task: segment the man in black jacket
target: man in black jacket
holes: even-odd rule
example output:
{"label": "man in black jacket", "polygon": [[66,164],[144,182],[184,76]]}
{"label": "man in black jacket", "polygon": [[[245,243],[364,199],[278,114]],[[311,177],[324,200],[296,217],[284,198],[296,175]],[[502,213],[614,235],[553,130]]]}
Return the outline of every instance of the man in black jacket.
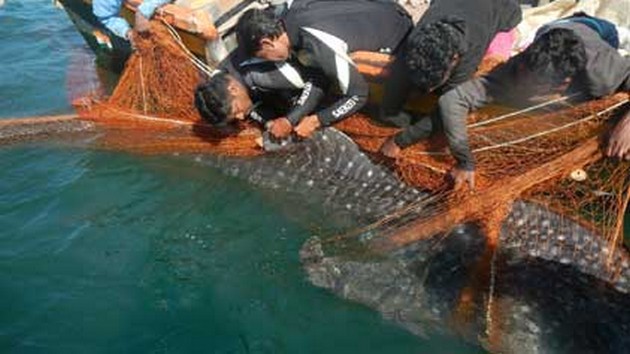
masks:
{"label": "man in black jacket", "polygon": [[267,128],[275,138],[287,138],[303,117],[313,112],[324,96],[325,82],[322,75],[313,70],[302,67],[299,63],[281,62],[272,62],[257,60],[244,60],[240,52],[236,51],[220,65],[221,70],[215,73],[209,80],[198,87],[195,92],[195,104],[203,119],[211,124],[219,126],[226,125],[235,120],[251,119]]}
{"label": "man in black jacket", "polygon": [[249,55],[272,61],[283,61],[293,57],[299,60],[304,66],[321,70],[331,83],[336,83],[342,95],[336,102],[312,115],[305,117],[294,129],[299,136],[308,137],[319,127],[332,124],[356,112],[365,105],[368,95],[368,85],[350,58],[349,53],[356,51],[368,51],[394,53],[412,26],[411,20],[406,12],[394,2],[366,0],[295,0],[280,22],[267,12],[259,10],[250,10],[243,15],[237,25],[237,36],[239,44]]}
{"label": "man in black jacket", "polygon": [[420,139],[414,135],[415,129],[412,124],[426,124],[421,121],[415,121],[411,114],[402,110],[411,90],[428,93],[433,92],[440,96],[471,78],[477,69],[489,45],[498,32],[509,31],[521,21],[522,13],[517,0],[434,0],[430,6],[406,40],[401,54],[392,66],[391,74],[385,85],[380,119],[403,127],[412,126],[390,139],[380,149],[386,156],[395,157],[400,153],[400,149],[411,145]]}
{"label": "man in black jacket", "polygon": [[[417,141],[428,137],[433,131],[436,125],[442,128],[448,140],[451,152],[457,161],[456,169],[464,173],[454,174],[456,187],[462,186],[466,182],[473,188],[475,163],[468,143],[466,120],[469,112],[492,102],[507,104],[520,103],[525,99],[537,95],[564,91],[566,95],[577,96],[588,99],[598,98],[621,91],[630,92],[630,58],[622,57],[602,30],[606,28],[606,23],[601,20],[590,17],[590,22],[585,22],[583,16],[578,16],[553,22],[540,29],[534,42],[524,51],[484,76],[466,82],[449,91],[440,97],[437,110],[431,118],[426,118],[403,133]],[[630,159],[630,112],[626,115],[613,131],[609,144],[605,151],[608,156]]]}

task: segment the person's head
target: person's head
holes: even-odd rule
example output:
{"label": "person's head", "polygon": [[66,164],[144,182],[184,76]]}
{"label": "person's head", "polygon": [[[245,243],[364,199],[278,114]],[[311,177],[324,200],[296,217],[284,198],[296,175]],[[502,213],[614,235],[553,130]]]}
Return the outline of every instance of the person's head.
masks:
{"label": "person's head", "polygon": [[447,81],[458,62],[460,54],[460,38],[461,36],[453,26],[445,22],[439,21],[428,25],[414,28],[409,35],[406,44],[405,61],[410,73],[411,80],[422,92],[430,92],[441,86]]}
{"label": "person's head", "polygon": [[586,66],[586,52],[583,44],[574,32],[568,29],[556,28],[548,31],[539,36],[522,54],[525,68],[528,74],[536,76],[537,81],[544,81],[554,84],[560,84],[564,83],[580,72],[584,70]]}
{"label": "person's head", "polygon": [[211,79],[197,87],[194,94],[195,100],[195,105],[201,116],[205,121],[213,125],[219,126],[223,126],[237,120],[245,120],[253,105],[246,88],[232,76],[223,72],[214,75]]}
{"label": "person's head", "polygon": [[282,23],[269,11],[254,9],[250,9],[241,16],[236,26],[236,34],[239,47],[242,48],[247,55],[273,61],[284,61],[290,56],[290,41]]}

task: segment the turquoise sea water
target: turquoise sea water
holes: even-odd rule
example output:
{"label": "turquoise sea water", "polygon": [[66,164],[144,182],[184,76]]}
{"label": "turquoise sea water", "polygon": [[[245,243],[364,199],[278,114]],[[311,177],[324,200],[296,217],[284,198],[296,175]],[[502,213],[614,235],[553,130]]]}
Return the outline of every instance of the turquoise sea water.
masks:
{"label": "turquoise sea water", "polygon": [[[349,353],[473,353],[481,351],[451,338],[419,338],[383,319],[376,312],[343,300],[310,285],[300,267],[298,249],[320,220],[304,212],[298,217],[288,211],[295,201],[283,200],[185,158],[166,156],[145,157],[66,147],[52,140],[0,147],[0,321],[0,352],[23,353]],[[49,0],[8,0],[0,10],[0,118],[70,112],[68,81],[76,82],[76,59],[85,57],[86,47],[63,11],[52,6]]]}
{"label": "turquoise sea water", "polygon": [[[310,285],[304,278],[297,252],[320,222],[317,210],[293,212],[296,201],[261,190],[183,157],[169,156],[144,157],[69,147],[54,141],[0,146],[0,326],[0,352],[21,353],[146,353],[475,353],[483,351],[452,338],[437,337],[421,338],[411,335],[367,308],[345,301]],[[62,10],[54,8],[49,0],[8,0],[0,10],[0,117],[27,116],[70,112],[69,98],[81,83],[81,69],[76,63],[85,63],[87,49]]]}

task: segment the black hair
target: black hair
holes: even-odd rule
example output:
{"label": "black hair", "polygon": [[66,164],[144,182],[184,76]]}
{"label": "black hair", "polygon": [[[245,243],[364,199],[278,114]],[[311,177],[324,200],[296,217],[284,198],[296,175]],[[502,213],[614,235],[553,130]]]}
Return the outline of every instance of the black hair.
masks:
{"label": "black hair", "polygon": [[524,52],[524,62],[527,69],[542,78],[550,79],[556,82],[560,82],[575,75],[586,67],[586,53],[584,45],[577,35],[571,30],[560,28],[554,28],[540,35]]}
{"label": "black hair", "polygon": [[432,88],[439,86],[445,79],[451,69],[456,55],[461,53],[461,34],[451,25],[443,21],[436,22],[414,28],[410,33],[406,42],[405,61],[409,69],[412,82],[423,92],[427,92]]}
{"label": "black hair", "polygon": [[261,40],[267,38],[274,39],[280,36],[285,30],[281,22],[269,11],[257,9],[250,9],[243,14],[239,19],[236,26],[236,34],[239,47],[242,48],[247,55],[252,56],[261,49]]}
{"label": "black hair", "polygon": [[221,72],[216,74],[206,82],[199,85],[195,90],[194,99],[195,105],[201,116],[205,121],[213,125],[220,125],[225,124],[227,119],[231,115],[232,97],[228,90],[228,85],[232,79],[230,75],[224,72]]}

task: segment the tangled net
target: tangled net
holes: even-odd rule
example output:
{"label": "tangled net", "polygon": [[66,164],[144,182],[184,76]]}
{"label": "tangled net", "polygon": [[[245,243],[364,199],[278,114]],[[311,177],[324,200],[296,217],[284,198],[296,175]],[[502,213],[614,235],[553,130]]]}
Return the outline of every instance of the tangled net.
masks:
{"label": "tangled net", "polygon": [[[405,210],[369,227],[385,230],[379,243],[387,244],[386,248],[395,248],[449,230],[453,225],[469,222],[479,223],[490,240],[495,243],[513,201],[519,199],[537,202],[571,218],[610,241],[613,248],[618,245],[623,233],[622,222],[630,194],[629,163],[604,159],[599,150],[600,139],[609,127],[609,118],[629,100],[626,94],[619,94],[599,100],[573,105],[566,99],[557,99],[533,108],[514,112],[503,108],[492,108],[470,116],[469,131],[471,146],[477,160],[477,190],[473,193],[454,193],[450,189],[445,175],[455,162],[446,149],[445,139],[435,138],[407,149],[397,161],[386,161],[378,153],[379,146],[397,130],[375,124],[365,116],[356,115],[337,124],[336,128],[346,133],[366,152],[381,162],[388,163],[406,183],[431,191],[431,199],[422,201],[422,211],[413,210],[413,218],[404,216]],[[100,144],[104,147],[150,154],[169,152],[203,152],[228,155],[253,156],[263,153],[256,141],[261,134],[254,126],[242,125],[238,133],[227,135],[202,122],[193,104],[193,89],[211,72],[187,51],[174,31],[166,25],[153,21],[150,36],[136,40],[136,48],[115,91],[107,101],[85,101],[78,107],[82,117],[119,134],[105,134]],[[498,63],[493,58],[482,65],[486,71]],[[568,178],[573,173],[579,177]]]}
{"label": "tangled net", "polygon": [[138,37],[134,44],[135,50],[126,65],[124,72],[111,96],[104,101],[93,98],[74,101],[81,118],[94,122],[107,132],[99,142],[101,148],[130,151],[145,154],[155,154],[173,152],[189,153],[208,152],[226,155],[251,156],[263,153],[256,142],[260,132],[253,127],[246,125],[240,126],[238,134],[227,134],[215,129],[201,120],[193,104],[193,93],[196,86],[210,73],[206,67],[185,48],[174,30],[167,25],[156,21],[152,21],[150,35],[143,37]]}

